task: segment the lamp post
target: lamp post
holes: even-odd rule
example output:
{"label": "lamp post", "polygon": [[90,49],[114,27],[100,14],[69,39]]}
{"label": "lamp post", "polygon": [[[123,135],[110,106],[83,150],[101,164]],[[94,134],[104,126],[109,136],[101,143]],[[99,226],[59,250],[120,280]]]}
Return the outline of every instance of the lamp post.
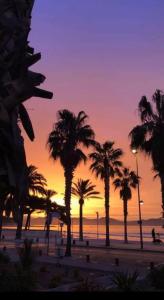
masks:
{"label": "lamp post", "polygon": [[62,231],[64,223],[61,222],[60,225],[61,230],[60,235],[61,233],[61,237],[62,239],[63,235]]}
{"label": "lamp post", "polygon": [[27,212],[27,218],[25,226],[25,231],[30,229],[30,206],[26,206]]}
{"label": "lamp post", "polygon": [[139,222],[140,232],[140,241],[141,251],[143,248],[143,240],[142,225],[141,209],[141,205],[143,205],[143,200],[140,199],[140,188],[139,177],[138,162],[137,155],[137,151],[136,149],[132,149],[132,153],[135,155],[136,159],[136,167],[138,182],[137,186],[138,196],[138,200],[139,216],[139,220],[138,224]]}
{"label": "lamp post", "polygon": [[100,213],[96,212],[97,220],[97,240],[99,237],[99,229],[98,231],[99,227],[98,229],[99,223],[99,214]]}

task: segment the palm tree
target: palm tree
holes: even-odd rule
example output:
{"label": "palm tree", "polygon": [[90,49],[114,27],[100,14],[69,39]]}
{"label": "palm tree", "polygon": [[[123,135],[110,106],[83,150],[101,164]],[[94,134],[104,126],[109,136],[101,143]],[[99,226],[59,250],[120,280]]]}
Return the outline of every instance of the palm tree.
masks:
{"label": "palm tree", "polygon": [[[47,184],[47,182],[44,176],[40,173],[38,171],[37,167],[33,166],[34,165],[29,165],[27,168],[27,177],[28,191],[29,195],[27,195],[27,199],[28,197],[30,201],[31,200],[34,198],[28,196],[31,194],[35,196],[40,195],[45,195],[45,187]],[[28,208],[26,207],[27,218],[25,226],[25,230],[29,229],[30,227],[30,223],[31,215],[34,211],[34,210],[30,208],[30,202]]]}
{"label": "palm tree", "polygon": [[57,192],[55,190],[49,189],[45,189],[44,192],[45,197],[47,200],[48,202],[49,200],[52,201],[52,199],[56,194],[57,196]]}
{"label": "palm tree", "polygon": [[71,195],[72,183],[75,171],[77,167],[82,161],[86,161],[87,157],[82,150],[82,146],[87,147],[93,145],[94,136],[94,132],[90,126],[86,124],[87,116],[84,111],[80,111],[77,116],[70,111],[66,110],[60,110],[57,115],[57,121],[52,131],[49,136],[48,143],[50,155],[54,160],[60,159],[61,165],[63,166],[65,179],[65,194],[64,198],[65,202],[67,219],[67,235],[66,256],[71,256],[71,216],[70,212],[71,208]]}
{"label": "palm tree", "polygon": [[45,227],[44,227],[46,231],[46,236],[47,238],[49,233],[50,227],[50,223],[48,217],[49,219],[49,214],[51,210],[52,198],[54,196],[58,193],[57,192],[53,190],[49,189],[45,190],[45,196],[46,204],[47,202],[45,213],[46,211],[46,216]]}
{"label": "palm tree", "polygon": [[28,183],[28,187],[29,193],[32,193],[34,195],[41,194],[39,195],[44,195],[45,193],[45,187],[47,184],[47,182],[45,178],[42,174],[38,172],[38,168],[32,165],[31,165],[27,167],[27,173]]}
{"label": "palm tree", "polygon": [[96,186],[92,184],[92,183],[89,179],[85,180],[81,179],[78,179],[77,183],[73,183],[74,185],[72,188],[72,194],[78,197],[79,199],[80,210],[79,211],[79,240],[82,241],[83,241],[83,206],[86,199],[95,198],[93,199],[98,198],[100,199],[100,197],[95,196],[101,194],[97,191],[95,191],[95,188]]}
{"label": "palm tree", "polygon": [[123,205],[124,221],[124,239],[125,243],[128,243],[127,226],[128,207],[128,199],[129,201],[132,197],[132,188],[136,188],[138,184],[138,177],[135,173],[134,171],[131,171],[127,168],[123,168],[122,173],[121,171],[119,177],[115,179],[113,183],[115,187],[115,189],[119,189],[120,191],[120,197],[123,201]]}
{"label": "palm tree", "polygon": [[[66,222],[65,211],[65,207],[57,204],[54,200],[52,203],[52,196],[56,195],[57,194],[55,191],[51,190],[46,190],[45,188],[45,195],[41,197],[39,196],[29,195],[27,199],[26,200],[24,209],[25,213],[29,208],[31,211],[31,213],[37,210],[46,212],[46,216],[48,216],[48,213],[53,212],[57,213],[59,215],[59,219],[61,219],[64,223]],[[45,227],[48,231],[49,229],[48,224],[47,223]]]}
{"label": "palm tree", "polygon": [[158,175],[160,179],[161,186],[162,204],[162,214],[164,219],[164,95],[161,90],[156,90],[152,98],[152,103],[147,100],[146,96],[143,96],[139,103],[138,107],[140,120],[141,120],[141,124],[133,128],[129,135],[131,139],[131,148],[136,148],[143,152],[150,157],[151,157],[153,165],[153,169]]}
{"label": "palm tree", "polygon": [[105,194],[105,208],[106,228],[106,246],[110,246],[109,231],[109,216],[110,194],[110,178],[115,176],[115,174],[119,172],[119,167],[123,165],[122,164],[120,160],[119,160],[123,153],[124,152],[120,149],[114,149],[114,142],[108,141],[107,141],[103,144],[97,143],[95,146],[95,152],[94,152],[90,154],[90,158],[93,162],[90,167],[91,171],[95,173],[97,177],[99,177],[103,180],[104,184]]}

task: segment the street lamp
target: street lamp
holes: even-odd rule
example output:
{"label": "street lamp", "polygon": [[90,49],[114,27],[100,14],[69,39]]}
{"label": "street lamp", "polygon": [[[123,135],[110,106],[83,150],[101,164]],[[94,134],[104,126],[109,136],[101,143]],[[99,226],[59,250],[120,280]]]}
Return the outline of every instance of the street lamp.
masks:
{"label": "street lamp", "polygon": [[137,186],[138,194],[138,200],[139,216],[139,221],[138,221],[140,228],[140,241],[141,249],[143,249],[143,240],[142,225],[141,209],[141,204],[142,206],[144,202],[142,202],[144,201],[140,199],[140,190],[139,175],[138,166],[137,151],[134,147],[132,150],[133,155],[134,154],[136,158],[136,167],[138,182]]}

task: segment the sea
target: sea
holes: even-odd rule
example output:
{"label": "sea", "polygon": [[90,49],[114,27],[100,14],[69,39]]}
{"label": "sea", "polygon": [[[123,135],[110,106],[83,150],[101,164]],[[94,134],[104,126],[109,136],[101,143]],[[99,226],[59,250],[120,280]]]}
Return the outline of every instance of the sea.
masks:
{"label": "sea", "polygon": [[[83,228],[84,238],[87,239],[105,239],[105,225],[85,225],[84,223]],[[142,226],[143,235],[143,239],[146,241],[152,241],[152,237],[151,233],[153,227],[154,228],[157,235],[160,239],[164,241],[164,228],[161,227],[163,226],[149,226],[143,225],[145,226]],[[123,240],[124,238],[124,226],[122,225],[111,225],[110,228],[110,238],[116,240]],[[129,225],[128,228],[128,239],[132,241],[139,241],[140,239],[140,230],[139,225]],[[61,229],[60,223],[56,225],[52,225],[51,224],[50,229],[53,235],[53,231],[57,232],[60,234],[62,230],[62,233],[63,237],[66,237],[66,228],[65,224]],[[72,238],[78,238],[79,236],[79,226],[77,225],[72,225]],[[44,230],[44,226],[42,225],[32,225],[29,230],[40,231]],[[6,226],[3,228],[8,229],[16,229],[16,227],[11,225],[10,226]]]}

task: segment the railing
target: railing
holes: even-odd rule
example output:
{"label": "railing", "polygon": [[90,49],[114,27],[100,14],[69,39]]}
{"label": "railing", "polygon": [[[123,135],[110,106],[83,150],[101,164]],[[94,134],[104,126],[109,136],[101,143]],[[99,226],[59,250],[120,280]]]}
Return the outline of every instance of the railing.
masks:
{"label": "railing", "polygon": [[[97,239],[97,233],[93,232],[85,232],[83,233],[84,239]],[[124,234],[122,233],[112,233],[111,231],[110,236],[111,239],[122,240],[124,239]],[[136,240],[136,241],[140,240],[140,234],[138,233],[128,233],[128,239],[131,240]],[[147,233],[143,233],[143,237],[144,239],[152,241],[152,237],[151,234]],[[105,233],[99,233],[99,240],[104,239],[105,239],[106,236]],[[79,236],[79,232],[72,232],[73,239],[74,238],[78,238]],[[159,238],[164,240],[164,234],[160,234],[160,236]],[[66,237],[66,231],[63,231],[63,237]]]}
{"label": "railing", "polygon": [[[23,235],[24,237],[29,236],[32,238],[38,238],[36,237],[43,239],[45,238],[45,232],[41,226],[37,226],[39,227],[37,229],[35,225],[35,227],[31,227],[30,231],[24,231],[23,229]],[[97,232],[89,232],[83,231],[84,239],[96,239],[97,241]],[[110,233],[110,237],[111,239],[120,240],[124,240],[124,233],[112,233],[112,229]],[[15,229],[17,228],[11,227],[4,227],[6,234],[5,232],[6,238],[9,234],[13,239],[15,233]],[[128,235],[128,239],[130,240],[134,240],[139,241],[140,237],[139,233],[129,232]],[[59,236],[60,238],[60,232],[57,228],[53,227],[52,227],[50,232],[52,239],[55,235],[55,234]],[[148,241],[152,241],[152,238],[151,233],[145,232],[143,232],[143,236],[144,240]],[[73,231],[72,234],[72,238],[78,238],[79,236],[79,232],[77,231]],[[105,239],[105,233],[103,233],[99,232],[99,240],[104,239]],[[162,233],[161,232],[159,238],[164,241],[164,234]],[[65,230],[63,230],[62,237],[65,238],[67,234]]]}

